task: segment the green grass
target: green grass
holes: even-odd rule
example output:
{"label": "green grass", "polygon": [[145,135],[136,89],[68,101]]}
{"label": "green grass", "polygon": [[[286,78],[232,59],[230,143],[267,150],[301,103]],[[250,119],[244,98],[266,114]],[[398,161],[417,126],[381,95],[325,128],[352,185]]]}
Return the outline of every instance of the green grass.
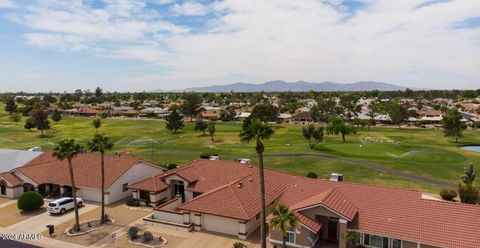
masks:
{"label": "green grass", "polygon": [[[463,150],[460,146],[466,144],[480,144],[480,131],[470,130],[464,132],[464,137],[457,145],[452,139],[443,136],[442,130],[418,129],[378,128],[359,130],[357,135],[347,136],[347,143],[343,144],[338,136],[326,136],[324,142],[318,144],[315,150],[310,150],[306,141],[301,135],[301,127],[292,125],[275,126],[275,135],[266,142],[266,153],[321,153],[374,162],[397,169],[453,183],[457,182],[465,167],[471,163],[479,166],[480,154]],[[109,135],[115,144],[114,151],[129,154],[159,164],[170,162],[182,164],[198,158],[202,152],[218,153],[222,159],[231,159],[254,156],[253,144],[241,143],[238,137],[241,127],[240,123],[217,123],[215,140],[212,144],[209,136],[202,136],[200,132],[193,132],[194,123],[186,123],[184,130],[175,135],[166,130],[164,120],[103,119],[100,132]],[[355,164],[339,161],[308,157],[269,157],[264,160],[268,167],[303,175],[310,171],[316,172],[321,177],[326,179],[331,172],[340,172],[345,174],[345,178],[349,181],[399,187],[416,188],[430,192],[437,192],[438,188],[430,185],[386,174]],[[35,146],[39,146],[47,150],[52,148],[55,142],[65,138],[74,138],[84,144],[96,134],[92,124],[93,118],[82,118],[66,117],[58,123],[52,123],[52,129],[46,132],[46,137],[40,137],[38,130],[28,131],[23,128],[25,116],[20,123],[14,123],[3,110],[5,105],[0,104],[0,147],[5,148],[25,149]]]}

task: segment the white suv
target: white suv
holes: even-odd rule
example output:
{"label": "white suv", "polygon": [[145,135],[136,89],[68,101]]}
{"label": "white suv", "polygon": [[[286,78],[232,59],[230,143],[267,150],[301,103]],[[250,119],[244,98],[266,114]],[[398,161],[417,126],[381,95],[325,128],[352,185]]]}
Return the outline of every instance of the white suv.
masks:
{"label": "white suv", "polygon": [[[59,199],[58,199],[49,203],[48,206],[48,212],[51,214],[59,214],[57,213],[63,214],[67,211],[74,208],[74,199],[71,197],[64,197]],[[80,198],[76,198],[77,200],[77,206],[80,207],[83,205],[83,200]]]}

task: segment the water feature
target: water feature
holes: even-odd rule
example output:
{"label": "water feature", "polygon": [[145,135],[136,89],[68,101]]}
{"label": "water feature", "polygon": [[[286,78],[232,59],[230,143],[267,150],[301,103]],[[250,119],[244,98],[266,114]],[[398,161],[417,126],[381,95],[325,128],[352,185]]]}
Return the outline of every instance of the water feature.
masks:
{"label": "water feature", "polygon": [[480,154],[480,145],[476,145],[478,146],[463,146],[462,149],[463,149],[474,152],[479,152]]}

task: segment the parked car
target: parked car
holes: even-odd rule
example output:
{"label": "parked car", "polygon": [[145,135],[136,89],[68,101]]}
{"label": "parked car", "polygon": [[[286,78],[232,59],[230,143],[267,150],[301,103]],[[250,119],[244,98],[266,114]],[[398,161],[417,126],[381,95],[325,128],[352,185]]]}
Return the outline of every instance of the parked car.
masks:
{"label": "parked car", "polygon": [[[49,203],[48,206],[48,212],[51,214],[59,214],[57,213],[63,214],[67,211],[73,209],[74,207],[74,199],[71,197],[65,197],[58,199]],[[83,206],[83,200],[80,198],[76,198],[77,200],[77,206],[79,207]]]}

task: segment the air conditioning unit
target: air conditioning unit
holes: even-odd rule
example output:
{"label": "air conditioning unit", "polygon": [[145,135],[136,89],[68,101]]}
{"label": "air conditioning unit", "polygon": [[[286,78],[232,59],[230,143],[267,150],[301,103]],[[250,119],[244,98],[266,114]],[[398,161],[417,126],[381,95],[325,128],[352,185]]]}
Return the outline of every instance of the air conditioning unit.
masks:
{"label": "air conditioning unit", "polygon": [[331,173],[330,180],[331,181],[340,182],[338,181],[343,181],[344,178],[342,177],[344,177],[343,174],[339,173]]}

